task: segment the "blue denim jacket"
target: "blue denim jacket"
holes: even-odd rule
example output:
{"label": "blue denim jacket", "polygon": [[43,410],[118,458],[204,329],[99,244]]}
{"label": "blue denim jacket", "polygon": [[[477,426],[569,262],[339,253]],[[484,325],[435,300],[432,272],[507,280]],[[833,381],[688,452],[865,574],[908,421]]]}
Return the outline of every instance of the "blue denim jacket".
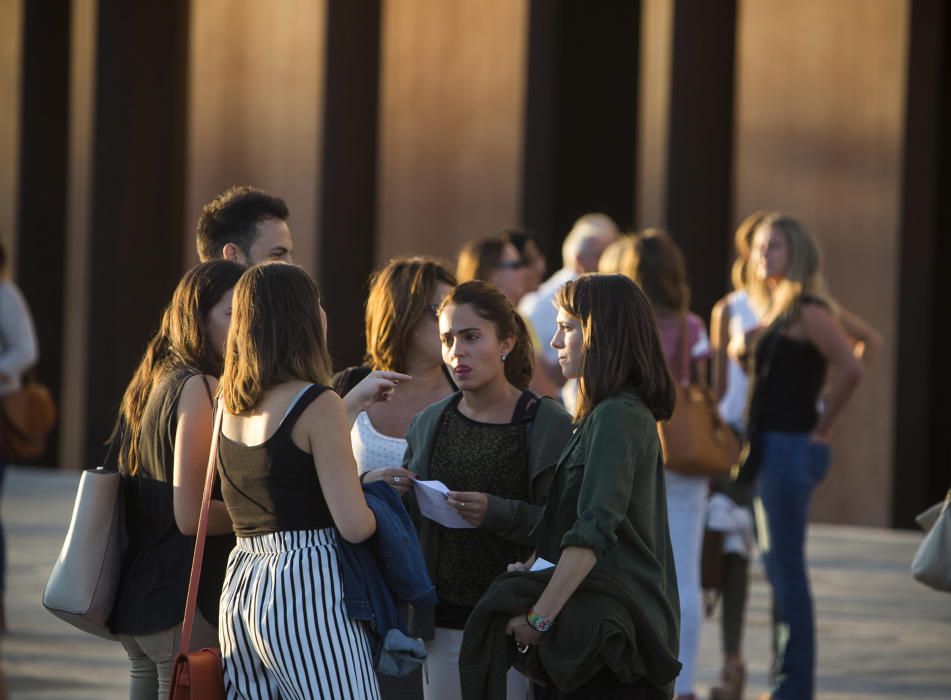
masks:
{"label": "blue denim jacket", "polygon": [[377,529],[373,537],[360,544],[349,543],[338,535],[338,554],[343,580],[345,610],[351,619],[367,621],[376,639],[377,657],[375,664],[382,673],[387,665],[405,666],[398,660],[381,660],[380,656],[388,651],[381,644],[391,630],[396,630],[406,637],[407,643],[417,641],[410,639],[397,606],[397,598],[418,607],[435,606],[437,602],[434,586],[429,576],[413,524],[399,496],[383,481],[363,485],[365,498],[377,521]]}

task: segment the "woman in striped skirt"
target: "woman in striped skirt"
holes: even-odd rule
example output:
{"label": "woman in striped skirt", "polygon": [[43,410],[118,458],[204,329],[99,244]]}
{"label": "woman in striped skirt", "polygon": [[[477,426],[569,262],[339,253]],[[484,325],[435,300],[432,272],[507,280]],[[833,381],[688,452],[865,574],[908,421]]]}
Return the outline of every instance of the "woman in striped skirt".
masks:
{"label": "woman in striped skirt", "polygon": [[[271,263],[246,270],[235,289],[232,321],[220,390],[225,409],[219,452],[222,493],[237,534],[237,544],[230,557],[220,607],[219,629],[227,698],[379,698],[366,631],[345,614],[334,527],[348,542],[361,542],[375,533],[376,521],[362,494],[352,453],[344,403],[333,391],[327,391],[331,366],[325,340],[326,322],[316,286],[305,272],[289,264]],[[397,373],[378,373],[364,382],[360,391],[384,398]]]}

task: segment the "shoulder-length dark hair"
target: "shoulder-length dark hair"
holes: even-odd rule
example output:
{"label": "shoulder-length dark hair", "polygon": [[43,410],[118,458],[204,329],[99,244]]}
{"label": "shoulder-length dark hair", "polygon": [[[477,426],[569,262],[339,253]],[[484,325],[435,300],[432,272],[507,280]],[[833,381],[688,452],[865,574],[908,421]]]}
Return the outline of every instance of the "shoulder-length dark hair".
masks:
{"label": "shoulder-length dark hair", "polygon": [[171,301],[164,311],[159,331],[152,338],[123,396],[120,412],[125,428],[120,454],[120,462],[127,473],[135,474],[140,464],[139,444],[145,407],[155,386],[168,372],[180,368],[188,368],[197,373],[218,377],[222,373],[223,361],[218,348],[212,347],[207,330],[208,313],[227,291],[235,287],[244,270],[241,265],[225,260],[215,260],[202,263],[186,272],[174,291]]}
{"label": "shoulder-length dark hair", "polygon": [[555,305],[580,320],[582,329],[582,358],[579,376],[579,400],[575,418],[580,420],[587,416],[597,405],[624,387],[633,388],[658,421],[669,419],[675,403],[675,385],[665,358],[652,305],[640,288],[628,277],[618,274],[585,274],[561,287],[556,296]]}
{"label": "shoulder-length dark hair", "polygon": [[682,253],[679,247],[668,233],[659,229],[649,229],[634,235],[632,245],[625,250],[620,265],[620,272],[628,276],[641,288],[655,308],[677,314],[685,313],[689,308],[690,292],[687,282],[686,268]]}
{"label": "shoulder-length dark hair", "polygon": [[532,379],[534,360],[534,349],[524,320],[505,295],[492,284],[479,280],[471,280],[455,287],[445,298],[439,308],[439,312],[448,305],[470,305],[478,316],[494,324],[499,339],[514,337],[515,345],[504,361],[504,370],[507,381],[518,389],[526,389]]}
{"label": "shoulder-length dark hair", "polygon": [[418,322],[430,311],[428,307],[439,283],[443,283],[451,287],[456,286],[456,278],[443,262],[434,258],[417,256],[393,258],[371,278],[371,286],[366,305],[365,326],[367,348],[364,363],[375,370],[405,372],[407,367],[407,352],[410,339]]}
{"label": "shoulder-length dark hair", "polygon": [[240,414],[250,410],[257,405],[265,391],[278,384],[295,379],[328,385],[331,377],[331,362],[321,319],[320,295],[317,286],[307,273],[293,264],[275,262],[254,266],[244,273],[235,288],[231,324],[220,387],[224,406],[233,414]]}

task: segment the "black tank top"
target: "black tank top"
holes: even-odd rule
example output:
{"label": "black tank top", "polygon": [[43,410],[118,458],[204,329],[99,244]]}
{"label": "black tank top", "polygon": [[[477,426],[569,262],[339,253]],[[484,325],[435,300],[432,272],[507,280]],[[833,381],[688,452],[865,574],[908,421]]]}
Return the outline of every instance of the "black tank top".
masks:
{"label": "black tank top", "polygon": [[[826,360],[812,342],[788,337],[783,331],[785,326],[777,325],[766,334],[757,345],[756,360],[758,364],[766,361],[769,353],[773,353],[763,390],[758,427],[759,431],[796,432],[812,432],[818,421],[818,401],[826,377]],[[823,303],[810,297],[803,296],[798,304]]]}
{"label": "black tank top", "polygon": [[[179,402],[184,384],[197,373],[192,369],[180,366],[163,376],[150,393],[143,415],[139,443],[140,464],[134,476],[123,469],[123,484],[129,546],[123,558],[122,571],[112,618],[112,628],[115,633],[143,635],[165,630],[182,622],[195,538],[181,534],[175,522],[173,506],[173,467]],[[206,537],[197,606],[206,620],[217,626],[219,600],[228,556],[235,543],[233,534]],[[213,496],[220,500],[217,490]]]}
{"label": "black tank top", "polygon": [[293,426],[307,407],[329,387],[313,384],[300,396],[271,437],[259,445],[247,446],[229,439],[223,433],[219,442],[219,471],[222,483],[222,493],[237,535],[243,537],[285,531],[311,530],[332,527],[334,523],[318,480],[313,455],[300,449],[290,438]]}

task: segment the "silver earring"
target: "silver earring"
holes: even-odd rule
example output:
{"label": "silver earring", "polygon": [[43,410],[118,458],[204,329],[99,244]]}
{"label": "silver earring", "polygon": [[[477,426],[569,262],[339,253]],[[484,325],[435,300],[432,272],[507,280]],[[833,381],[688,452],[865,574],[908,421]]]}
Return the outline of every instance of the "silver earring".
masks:
{"label": "silver earring", "polygon": [[504,363],[506,361],[507,357],[506,353],[501,355],[501,359]]}

